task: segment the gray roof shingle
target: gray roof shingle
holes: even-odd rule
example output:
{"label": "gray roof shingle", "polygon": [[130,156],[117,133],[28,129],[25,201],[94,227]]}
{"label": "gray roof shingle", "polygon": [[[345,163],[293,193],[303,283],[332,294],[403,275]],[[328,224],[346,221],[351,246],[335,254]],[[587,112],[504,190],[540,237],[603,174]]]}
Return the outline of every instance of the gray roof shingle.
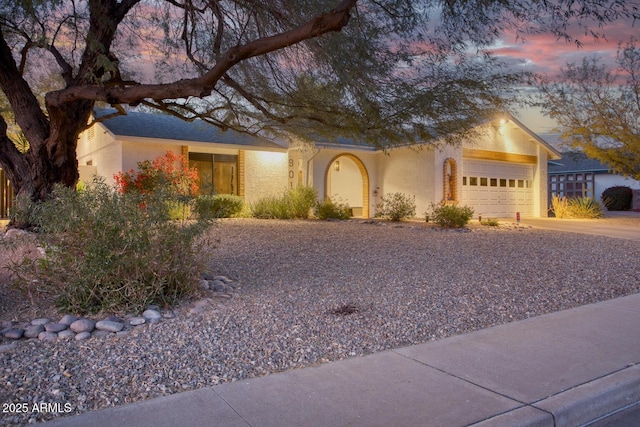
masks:
{"label": "gray roof shingle", "polygon": [[[199,119],[189,122],[170,115],[136,112],[129,112],[125,115],[120,115],[106,120],[101,123],[114,135],[164,139],[168,139],[189,142],[196,142],[226,144],[250,147],[282,150],[284,147],[261,137],[254,136],[231,130],[224,131]],[[95,109],[97,118],[116,112],[115,110],[105,109]]]}
{"label": "gray roof shingle", "polygon": [[553,174],[564,173],[583,172],[606,173],[610,171],[610,168],[602,164],[599,160],[588,158],[584,153],[578,152],[563,152],[561,160],[556,160],[548,162],[548,173]]}

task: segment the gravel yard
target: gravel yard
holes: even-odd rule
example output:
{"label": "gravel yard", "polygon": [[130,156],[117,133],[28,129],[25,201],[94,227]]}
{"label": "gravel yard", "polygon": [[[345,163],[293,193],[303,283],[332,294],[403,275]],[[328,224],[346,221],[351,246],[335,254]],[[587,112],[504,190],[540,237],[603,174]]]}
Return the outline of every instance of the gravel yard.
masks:
{"label": "gravel yard", "polygon": [[428,341],[559,310],[640,292],[640,242],[519,227],[483,227],[475,225],[468,232],[439,230],[422,223],[287,221],[253,220],[222,220],[213,232],[221,240],[211,255],[211,273],[226,275],[242,286],[233,299],[216,301],[208,311],[193,316],[183,312],[175,318],[134,330],[124,337],[48,342],[21,340],[15,349],[0,354],[0,403],[58,403],[69,408],[69,413],[0,413],[0,427],[83,412],[290,369],[299,368]]}

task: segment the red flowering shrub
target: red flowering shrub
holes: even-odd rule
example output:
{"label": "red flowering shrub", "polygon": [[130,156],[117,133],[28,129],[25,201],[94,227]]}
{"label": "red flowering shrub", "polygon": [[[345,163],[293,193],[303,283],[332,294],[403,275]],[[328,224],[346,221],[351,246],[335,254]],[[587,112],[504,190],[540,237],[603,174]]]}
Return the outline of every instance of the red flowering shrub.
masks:
{"label": "red flowering shrub", "polygon": [[122,194],[134,192],[145,195],[152,194],[160,190],[167,191],[172,195],[183,196],[187,196],[196,194],[198,190],[198,176],[196,168],[189,168],[187,160],[182,156],[169,151],[165,155],[157,158],[152,161],[147,160],[137,163],[138,171],[132,169],[127,172],[120,172],[114,176],[116,184],[116,189]]}

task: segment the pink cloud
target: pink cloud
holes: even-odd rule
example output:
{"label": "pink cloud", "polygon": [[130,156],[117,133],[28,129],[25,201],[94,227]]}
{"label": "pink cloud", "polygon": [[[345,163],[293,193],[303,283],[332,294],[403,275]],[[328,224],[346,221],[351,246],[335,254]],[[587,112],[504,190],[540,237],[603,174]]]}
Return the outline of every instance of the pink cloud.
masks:
{"label": "pink cloud", "polygon": [[595,40],[591,35],[582,33],[579,38],[579,30],[574,28],[572,34],[580,40],[580,46],[573,42],[568,42],[553,35],[544,33],[527,35],[523,40],[518,40],[515,34],[505,34],[501,39],[491,50],[494,54],[513,66],[522,67],[528,71],[547,73],[551,78],[558,73],[559,69],[569,62],[580,62],[583,58],[595,55],[611,61],[615,58],[618,44],[627,42],[637,33],[638,29],[634,27],[633,23],[626,21],[620,21],[602,28],[595,28],[606,37]]}

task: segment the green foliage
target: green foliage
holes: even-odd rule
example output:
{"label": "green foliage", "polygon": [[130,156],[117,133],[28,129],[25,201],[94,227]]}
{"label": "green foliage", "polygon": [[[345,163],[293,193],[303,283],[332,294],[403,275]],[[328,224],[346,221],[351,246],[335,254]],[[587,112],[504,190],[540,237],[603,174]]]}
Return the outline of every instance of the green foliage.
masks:
{"label": "green foliage", "polygon": [[285,199],[287,200],[290,207],[293,218],[308,219],[311,211],[316,202],[317,196],[317,191],[314,187],[302,186],[288,191],[285,195]]}
{"label": "green foliage", "polygon": [[607,209],[611,211],[622,211],[631,209],[632,203],[633,192],[631,188],[626,186],[615,186],[606,189],[602,194],[601,200]]}
{"label": "green foliage", "polygon": [[345,203],[335,202],[332,199],[328,198],[316,204],[314,212],[316,217],[322,220],[334,219],[345,220],[351,218],[351,210],[348,204]]}
{"label": "green foliage", "polygon": [[251,204],[252,217],[263,219],[292,219],[293,217],[288,202],[284,197],[272,196],[266,196]]}
{"label": "green foliage", "polygon": [[485,226],[495,227],[500,225],[499,221],[495,219],[489,218],[481,221],[481,224]]}
{"label": "green foliage", "polygon": [[313,187],[300,187],[287,191],[281,197],[274,196],[263,197],[251,205],[251,209],[252,213],[255,218],[270,219],[307,219],[312,209],[316,202],[317,192]]}
{"label": "green foliage", "polygon": [[576,197],[569,200],[569,210],[571,218],[581,218],[590,219],[601,218],[603,215],[603,210],[602,205],[592,198],[586,197]]}
{"label": "green foliage", "polygon": [[376,217],[383,217],[391,219],[393,221],[399,221],[405,219],[414,217],[416,209],[415,196],[409,196],[403,193],[396,192],[388,194],[382,195],[380,201],[376,206]]}
{"label": "green foliage", "polygon": [[561,142],[566,145],[610,167],[617,172],[635,179],[640,179],[640,100],[640,48],[635,40],[619,45],[615,67],[604,65],[607,61],[597,57],[586,58],[579,64],[568,63],[560,80],[538,82],[540,97],[538,104],[544,113],[555,120],[559,125]]}
{"label": "green foliage", "polygon": [[199,218],[227,218],[237,216],[243,210],[244,204],[242,197],[236,195],[226,194],[217,194],[215,195],[202,195],[197,198],[195,202],[195,211]]}
{"label": "green foliage", "polygon": [[580,197],[570,198],[555,196],[552,199],[552,211],[555,215],[555,217],[561,219],[565,218],[584,219],[588,219],[599,218],[603,216],[603,206],[592,198],[586,197]]}
{"label": "green foliage", "polygon": [[441,227],[448,228],[461,228],[467,225],[472,217],[474,212],[472,208],[468,206],[458,206],[442,202],[438,204],[432,203],[430,210],[427,214],[430,220]]}
{"label": "green foliage", "polygon": [[567,197],[561,197],[555,194],[552,198],[551,205],[552,205],[550,210],[556,218],[569,218],[569,205]]}
{"label": "green foliage", "polygon": [[151,303],[170,304],[194,291],[199,274],[203,269],[208,242],[205,237],[210,225],[207,221],[176,222],[167,220],[167,205],[184,203],[178,200],[168,200],[160,190],[143,198],[137,193],[121,194],[100,181],[95,181],[90,187],[80,192],[57,185],[50,200],[37,204],[31,214],[30,222],[36,225],[46,253],[36,271],[32,272],[46,290],[56,296],[58,305],[63,310],[82,314],[101,311],[122,312],[142,309]]}

